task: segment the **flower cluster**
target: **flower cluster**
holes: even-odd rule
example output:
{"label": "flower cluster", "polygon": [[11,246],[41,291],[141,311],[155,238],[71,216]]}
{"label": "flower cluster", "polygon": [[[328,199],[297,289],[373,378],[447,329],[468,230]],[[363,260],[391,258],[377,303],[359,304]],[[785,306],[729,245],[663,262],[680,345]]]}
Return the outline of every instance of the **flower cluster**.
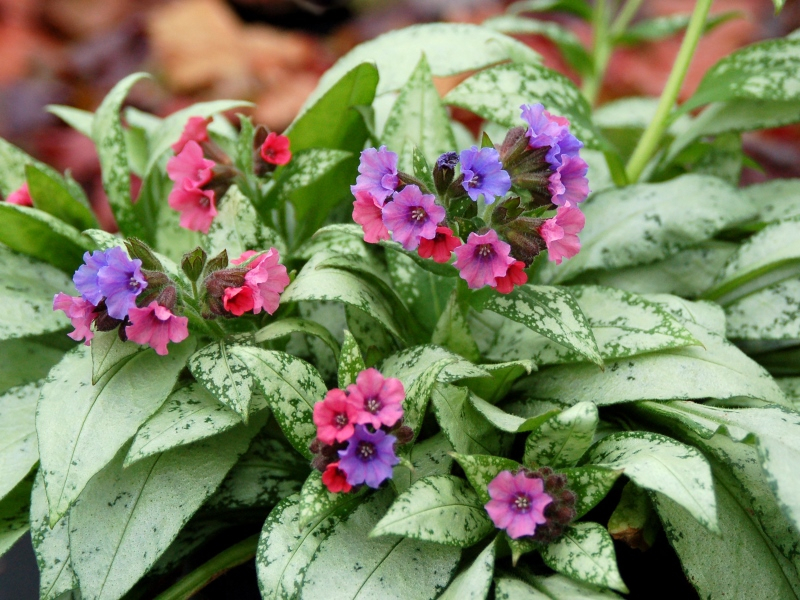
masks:
{"label": "flower cluster", "polygon": [[[418,178],[398,170],[398,155],[383,146],[362,151],[356,184],[350,187],[355,198],[353,220],[362,226],[365,242],[374,243],[391,239],[401,244],[403,248],[440,263],[448,263],[455,253],[454,265],[471,288],[494,287],[499,293],[510,293],[514,287],[527,281],[525,270],[542,250],[547,249],[549,259],[559,264],[581,250],[578,234],[584,227],[584,215],[577,206],[588,196],[587,164],[579,155],[582,143],[571,133],[567,119],[552,115],[539,105],[522,105],[522,117],[529,126],[512,128],[500,148],[473,146],[460,152],[448,152],[439,157],[431,173],[435,189],[430,189]],[[545,212],[554,209],[556,214],[542,219]]]}
{"label": "flower cluster", "polygon": [[[168,198],[169,206],[181,213],[180,226],[192,230],[207,233],[217,213],[217,205],[237,177],[244,177],[223,149],[210,138],[207,127],[213,118],[192,117],[188,121],[179,140],[171,146],[175,154],[167,163],[167,174],[174,184]],[[262,126],[256,129],[254,140],[253,163],[255,175],[267,176],[276,166],[287,164],[291,158],[289,138],[273,133]]]}
{"label": "flower cluster", "polygon": [[412,430],[402,425],[403,411],[402,404],[405,398],[404,386],[398,379],[385,377],[374,368],[363,370],[356,378],[356,383],[348,386],[346,391],[337,388],[329,391],[323,400],[314,404],[313,419],[317,429],[317,437],[310,447],[315,456],[312,465],[322,472],[322,481],[330,492],[349,492],[356,486],[365,485],[375,489],[392,476],[392,467],[399,463],[395,450],[396,444],[410,441]]}
{"label": "flower cluster", "polygon": [[575,505],[577,498],[575,493],[567,488],[568,481],[566,475],[554,472],[550,467],[543,467],[535,471],[523,468],[515,474],[507,470],[501,472],[488,484],[488,491],[491,499],[485,506],[490,517],[497,528],[505,530],[512,539],[528,537],[540,543],[549,543],[560,537],[566,528],[576,516]]}

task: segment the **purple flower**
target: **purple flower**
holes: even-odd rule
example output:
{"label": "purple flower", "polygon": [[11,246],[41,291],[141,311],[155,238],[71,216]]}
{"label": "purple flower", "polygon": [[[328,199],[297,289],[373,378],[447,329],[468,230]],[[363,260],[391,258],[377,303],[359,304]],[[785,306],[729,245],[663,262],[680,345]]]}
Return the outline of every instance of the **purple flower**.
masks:
{"label": "purple flower", "polygon": [[436,163],[436,167],[441,168],[454,169],[459,161],[459,157],[457,152],[451,151],[441,154],[438,158]]}
{"label": "purple flower", "polygon": [[499,473],[488,485],[488,491],[491,499],[484,507],[497,528],[504,529],[512,539],[535,534],[537,525],[545,524],[547,520],[543,513],[545,508],[553,501],[552,497],[544,492],[544,483],[542,479],[537,477],[531,478],[520,472],[515,476],[508,470]]}
{"label": "purple flower", "polygon": [[369,148],[361,152],[358,170],[360,174],[357,178],[356,183],[359,188],[367,191],[383,206],[384,201],[393,194],[399,183],[397,167],[398,158],[396,153],[387,150],[384,145],[378,149]]}
{"label": "purple flower", "polygon": [[467,243],[454,249],[457,259],[454,265],[460,272],[460,276],[466,281],[471,289],[478,289],[488,285],[495,287],[497,283],[497,278],[506,276],[510,265],[516,262],[514,258],[510,257],[510,245],[498,239],[497,233],[490,229],[487,233],[480,235],[474,232],[469,234]]}
{"label": "purple flower", "polygon": [[407,185],[403,190],[395,194],[393,201],[383,205],[382,218],[384,224],[392,233],[392,238],[401,244],[405,250],[413,250],[418,247],[421,239],[431,239],[435,238],[437,224],[444,219],[446,215],[445,209],[435,203],[435,197],[430,194],[423,194],[417,185]]}
{"label": "purple flower", "polygon": [[78,268],[73,277],[73,281],[78,291],[84,299],[96,306],[101,302],[103,295],[98,283],[98,274],[99,270],[107,265],[107,259],[106,252],[100,251],[96,251],[92,253],[86,252],[83,257],[85,264]]}
{"label": "purple flower", "polygon": [[123,319],[128,315],[128,311],[136,306],[135,299],[147,285],[146,280],[141,272],[141,260],[137,259],[131,260],[121,247],[113,247],[105,252],[107,264],[98,271],[97,280],[100,290],[105,297],[109,316],[118,319]]}
{"label": "purple flower", "polygon": [[371,433],[362,425],[356,425],[354,435],[349,438],[347,449],[337,451],[340,457],[339,468],[345,472],[348,484],[355,486],[364,483],[371,488],[378,488],[384,481],[392,477],[392,467],[400,462],[394,451],[395,436],[387,435],[382,429]]}
{"label": "purple flower", "polygon": [[583,145],[576,137],[569,132],[569,122],[566,118],[552,115],[540,104],[534,105],[522,105],[522,119],[526,121],[529,127],[526,133],[529,139],[529,147],[534,148],[551,147],[545,158],[553,171],[562,164],[563,156],[577,157],[580,149]]}
{"label": "purple flower", "polygon": [[493,203],[496,196],[504,196],[511,187],[511,180],[509,174],[503,170],[498,151],[493,148],[479,148],[473,145],[470,149],[464,150],[460,153],[461,170],[464,177],[462,185],[472,200],[477,201],[482,193],[487,204]]}
{"label": "purple flower", "polygon": [[550,175],[548,188],[552,196],[552,203],[559,206],[575,207],[587,197],[589,193],[588,180],[586,176],[588,169],[587,163],[582,158],[563,155],[563,163]]}

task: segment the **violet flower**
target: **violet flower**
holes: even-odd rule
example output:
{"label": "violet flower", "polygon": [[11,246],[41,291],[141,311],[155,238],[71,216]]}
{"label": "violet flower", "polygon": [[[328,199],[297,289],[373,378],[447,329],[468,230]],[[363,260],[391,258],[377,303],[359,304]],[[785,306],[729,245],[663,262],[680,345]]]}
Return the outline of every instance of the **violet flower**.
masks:
{"label": "violet flower", "polygon": [[106,260],[106,265],[100,268],[97,275],[97,283],[103,295],[106,299],[108,314],[115,319],[124,319],[128,314],[129,310],[136,306],[136,298],[147,286],[147,282],[141,271],[142,260],[136,259],[131,260],[121,247],[113,247],[105,252]]}
{"label": "violet flower", "polygon": [[499,154],[495,148],[480,148],[473,146],[469,149],[463,150],[460,155],[461,170],[464,178],[462,186],[473,201],[478,201],[483,194],[486,204],[492,204],[497,196],[503,197],[511,188],[511,179],[509,175],[502,167]]}
{"label": "violet flower", "polygon": [[403,190],[395,194],[392,202],[384,205],[382,213],[383,224],[392,232],[392,238],[401,244],[405,250],[411,251],[418,247],[421,239],[431,239],[435,237],[438,223],[444,219],[446,215],[445,208],[436,204],[434,195],[422,193],[417,185],[407,185]]}
{"label": "violet flower", "polygon": [[346,475],[347,483],[353,486],[363,484],[376,489],[386,480],[392,477],[392,467],[400,462],[394,451],[394,445],[396,438],[379,429],[373,433],[369,432],[364,425],[355,425],[353,436],[349,439],[347,449],[338,451],[340,459],[339,467]]}
{"label": "violet flower", "polygon": [[394,193],[398,186],[399,182],[397,166],[398,158],[397,154],[387,150],[384,145],[377,149],[369,148],[361,152],[358,170],[360,174],[355,181],[359,188],[367,190],[378,202],[381,207],[386,199]]}
{"label": "violet flower", "polygon": [[537,525],[545,524],[547,520],[544,515],[544,510],[552,501],[552,497],[544,492],[544,484],[543,479],[527,477],[522,471],[513,476],[510,471],[506,470],[499,473],[488,485],[488,491],[491,499],[484,507],[497,528],[506,530],[507,534],[513,539],[534,535]]}
{"label": "violet flower", "polygon": [[471,232],[466,243],[454,249],[457,259],[454,265],[460,272],[460,276],[466,281],[471,289],[478,289],[488,285],[493,287],[497,286],[497,278],[506,276],[509,268],[516,260],[510,256],[510,245],[505,242],[499,240],[496,231],[491,230],[481,235]]}

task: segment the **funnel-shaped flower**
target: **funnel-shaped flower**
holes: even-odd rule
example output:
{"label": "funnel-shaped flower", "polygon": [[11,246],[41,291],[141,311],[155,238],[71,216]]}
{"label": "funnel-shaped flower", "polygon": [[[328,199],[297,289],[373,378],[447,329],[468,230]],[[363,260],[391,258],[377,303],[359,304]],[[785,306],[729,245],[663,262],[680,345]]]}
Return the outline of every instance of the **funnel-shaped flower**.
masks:
{"label": "funnel-shaped flower", "polygon": [[405,250],[413,250],[418,247],[421,239],[431,239],[435,237],[438,223],[444,219],[446,215],[445,208],[436,204],[434,195],[422,193],[417,185],[407,185],[403,190],[395,194],[392,201],[383,206],[382,217],[384,225],[391,231],[393,239],[401,244]]}
{"label": "funnel-shaped flower", "polygon": [[469,288],[478,289],[488,285],[493,287],[497,285],[496,277],[504,277],[507,273],[509,266],[516,261],[510,256],[510,245],[499,240],[496,231],[490,230],[484,234],[470,233],[466,244],[461,245],[454,250],[457,259],[454,265],[460,272],[460,276],[467,281]]}
{"label": "funnel-shaped flower", "polygon": [[544,492],[544,483],[542,479],[526,477],[524,473],[520,472],[515,475],[506,470],[499,473],[488,485],[488,491],[491,499],[485,506],[488,513],[497,528],[506,530],[507,534],[513,539],[534,535],[537,526],[546,523],[544,509],[552,502],[552,498]]}
{"label": "funnel-shaped flower", "polygon": [[167,341],[178,342],[182,341],[188,337],[188,318],[176,316],[168,309],[153,301],[145,308],[132,308],[129,312],[129,317],[131,324],[126,327],[125,331],[128,339],[139,344],[148,344],[160,355],[167,355]]}

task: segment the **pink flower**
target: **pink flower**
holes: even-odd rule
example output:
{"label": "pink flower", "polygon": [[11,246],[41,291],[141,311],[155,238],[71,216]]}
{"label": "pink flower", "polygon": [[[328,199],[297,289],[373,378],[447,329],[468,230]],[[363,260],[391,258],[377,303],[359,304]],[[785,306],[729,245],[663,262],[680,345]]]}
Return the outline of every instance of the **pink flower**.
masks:
{"label": "pink flower", "polygon": [[285,165],[291,160],[292,154],[290,150],[290,141],[288,137],[270,132],[261,147],[260,154],[264,161],[270,164],[277,165]]}
{"label": "pink flower", "polygon": [[258,253],[253,250],[247,250],[241,254],[238,258],[230,260],[230,264],[239,265],[245,262]]}
{"label": "pink flower", "polygon": [[352,490],[352,486],[347,482],[346,473],[339,468],[339,461],[328,464],[325,471],[322,475],[322,482],[330,492],[335,493],[344,492],[342,493],[347,493]]}
{"label": "pink flower", "polygon": [[168,203],[171,208],[181,213],[179,223],[181,227],[194,231],[198,231],[207,234],[217,212],[214,192],[210,190],[203,190],[195,187],[190,182],[187,188],[182,188],[176,183],[168,198]]}
{"label": "pink flower", "polygon": [[7,203],[21,206],[26,206],[30,207],[34,205],[31,198],[27,182],[24,182],[20,188],[9,194],[6,200]]}
{"label": "pink flower", "polygon": [[496,284],[495,289],[502,294],[507,294],[511,292],[515,286],[523,285],[527,282],[528,277],[524,270],[525,266],[525,263],[521,261],[516,261],[508,267],[508,270],[505,276],[500,277],[496,277]]}
{"label": "pink flower", "polygon": [[423,194],[417,185],[408,185],[394,195],[393,201],[384,205],[382,213],[383,224],[392,232],[392,239],[400,243],[406,251],[415,250],[419,245],[421,239],[433,239],[436,234],[437,224],[445,218],[446,212],[444,208],[435,203],[435,197],[431,194]]}
{"label": "pink flower", "polygon": [[94,335],[90,327],[96,315],[94,313],[95,306],[88,301],[81,297],[73,297],[60,292],[54,296],[53,306],[53,310],[62,310],[70,320],[75,330],[67,335],[77,342],[85,338],[85,345],[89,345]]}
{"label": "pink flower", "polygon": [[317,438],[322,442],[329,445],[338,442],[343,442],[347,440],[353,435],[355,420],[359,413],[360,404],[340,389],[336,388],[327,392],[325,398],[314,405],[313,414],[313,420],[317,428]]}
{"label": "pink flower", "polygon": [[357,186],[351,186],[351,190],[356,199],[352,206],[354,206],[352,215],[353,221],[362,226],[364,233],[364,240],[368,243],[377,243],[381,240],[386,240],[390,237],[389,232],[382,220],[382,203],[377,200],[370,192]]}
{"label": "pink flower", "polygon": [[360,410],[354,422],[360,424],[371,424],[376,430],[383,425],[389,427],[394,426],[403,415],[402,403],[405,398],[405,391],[401,381],[394,378],[384,378],[382,374],[374,368],[363,370],[356,378],[356,383],[348,386],[347,390],[353,402]]}
{"label": "pink flower", "polygon": [[467,243],[454,249],[457,259],[454,265],[460,272],[460,276],[467,281],[469,288],[478,289],[488,285],[493,287],[497,286],[497,278],[506,276],[510,265],[516,260],[509,256],[510,250],[509,244],[499,240],[497,234],[494,230],[490,230],[486,233],[481,235],[474,232],[469,235]]}
{"label": "pink flower", "polygon": [[188,337],[188,318],[175,316],[168,308],[159,305],[156,301],[152,301],[146,308],[131,308],[128,314],[131,324],[127,326],[125,331],[129,340],[142,345],[148,344],[160,355],[167,355],[167,341],[180,342]]}
{"label": "pink flower", "polygon": [[216,162],[204,158],[202,149],[197,142],[189,140],[177,155],[171,158],[167,164],[167,172],[170,179],[176,184],[175,188],[188,189],[192,187],[198,188],[208,183],[212,177],[212,169]]}
{"label": "pink flower", "polygon": [[241,316],[246,312],[253,310],[254,306],[254,293],[252,289],[246,285],[242,287],[229,287],[224,290],[223,299],[223,305],[225,310],[237,316]]}
{"label": "pink flower", "polygon": [[450,259],[453,250],[461,245],[461,240],[454,236],[451,229],[443,226],[436,227],[436,235],[431,239],[421,239],[418,251],[419,256],[423,258],[433,258],[436,263],[447,263]]}
{"label": "pink flower", "polygon": [[580,241],[577,234],[585,227],[585,216],[577,207],[558,207],[556,216],[545,221],[539,229],[539,233],[545,241],[548,249],[549,259],[557,264],[561,264],[563,258],[570,258],[576,255],[580,250]]}
{"label": "pink flower", "polygon": [[280,302],[280,295],[290,282],[285,265],[279,264],[280,256],[276,248],[272,248],[267,252],[261,254],[249,264],[249,270],[245,276],[245,283],[253,292],[254,314],[259,314],[262,309],[272,315],[277,309]]}
{"label": "pink flower", "polygon": [[181,152],[189,141],[193,141],[198,144],[209,141],[207,126],[214,119],[211,117],[204,118],[198,116],[189,118],[186,124],[179,140],[170,147],[176,154]]}
{"label": "pink flower", "polygon": [[587,163],[582,158],[562,155],[563,162],[550,177],[548,189],[552,195],[552,203],[561,206],[576,207],[578,203],[584,201],[589,193],[588,180],[586,176],[588,169]]}
{"label": "pink flower", "polygon": [[552,502],[552,498],[544,492],[544,481],[539,477],[531,478],[520,472],[515,476],[506,470],[499,473],[488,485],[488,491],[491,499],[484,507],[497,528],[506,530],[507,534],[513,539],[534,534],[538,525],[546,523],[546,519],[543,513],[544,509]]}

